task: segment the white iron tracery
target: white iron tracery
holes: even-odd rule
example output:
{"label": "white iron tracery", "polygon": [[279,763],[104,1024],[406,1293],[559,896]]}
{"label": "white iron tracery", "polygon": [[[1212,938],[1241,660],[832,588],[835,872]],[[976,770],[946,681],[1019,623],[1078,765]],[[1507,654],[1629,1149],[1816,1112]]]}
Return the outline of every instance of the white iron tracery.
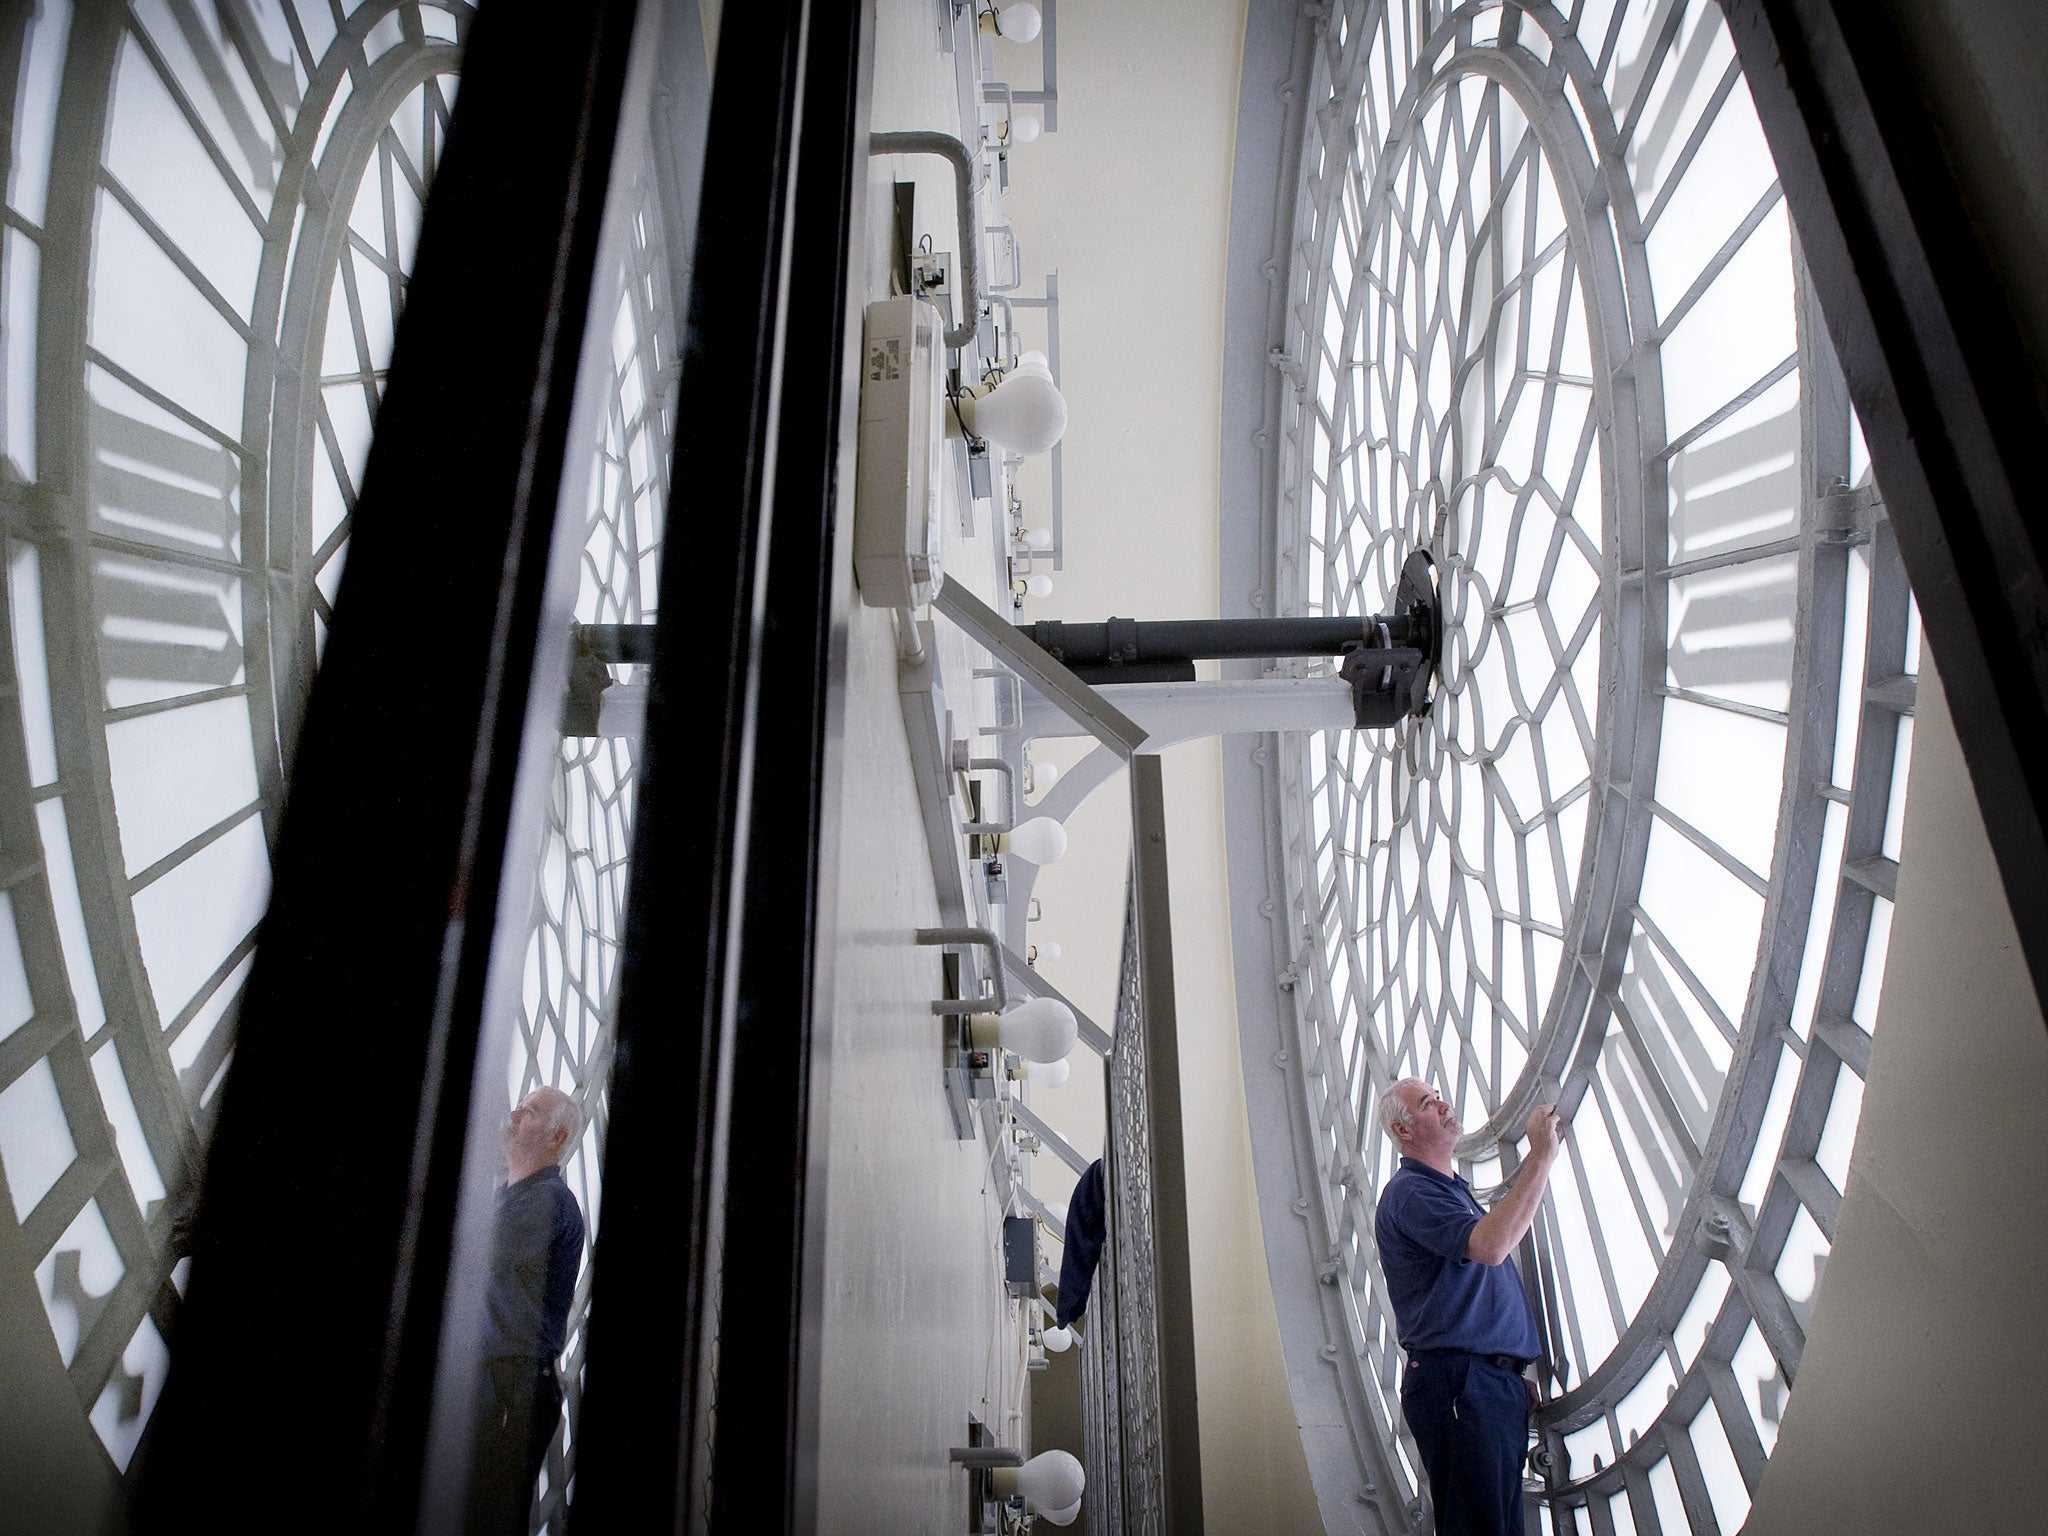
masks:
{"label": "white iron tracery", "polygon": [[1368,614],[1384,607],[1408,551],[1427,547],[1442,573],[1448,653],[1433,714],[1386,731],[1285,738],[1267,777],[1294,951],[1288,968],[1303,1165],[1319,1173],[1307,1210],[1344,1280],[1343,1337],[1329,1340],[1379,1450],[1364,1461],[1385,1529],[1404,1529],[1419,1485],[1394,1396],[1399,1360],[1370,1238],[1373,1199],[1393,1161],[1369,1114],[1376,1092],[1405,1074],[1430,1078],[1459,1107],[1466,1172],[1483,1188],[1511,1176],[1527,1106],[1564,1090],[1574,1126],[1545,1214],[1524,1249],[1558,1395],[1542,1416],[1542,1517],[1557,1529],[1700,1531],[1738,1525],[1776,1434],[1845,1179],[1888,929],[1918,636],[1908,591],[1850,419],[1826,342],[1805,307],[1793,232],[1718,8],[1702,3],[1386,4],[1338,4],[1317,32],[1295,209],[1275,553],[1283,611]]}

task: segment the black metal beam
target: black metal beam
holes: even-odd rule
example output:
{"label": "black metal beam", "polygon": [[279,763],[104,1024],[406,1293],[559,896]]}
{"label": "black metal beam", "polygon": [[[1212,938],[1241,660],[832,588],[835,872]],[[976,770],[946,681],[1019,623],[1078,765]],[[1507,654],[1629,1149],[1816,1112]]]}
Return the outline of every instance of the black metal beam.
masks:
{"label": "black metal beam", "polygon": [[[1105,622],[1044,621],[1018,627],[1018,632],[1070,666],[1126,664],[1179,659],[1339,655],[1348,648],[1377,642],[1376,617],[1349,616],[1177,621],[1137,621],[1113,617]],[[653,624],[578,624],[573,637],[574,649],[610,665],[650,663],[654,656]],[[1396,644],[1408,633],[1408,621],[1389,614],[1385,622],[1397,628]]]}
{"label": "black metal beam", "polygon": [[[2048,758],[2038,747],[2048,736],[2048,520],[2039,515],[2040,446],[2048,440],[2048,388],[1971,213],[1897,21],[1885,9],[1841,0],[1721,0],[1866,437],[1942,680],[2037,993],[2048,1000]],[[2014,182],[2039,170],[2013,167]]]}
{"label": "black metal beam", "polygon": [[718,1352],[710,1530],[721,1533],[793,1532],[817,1525],[818,1345],[823,1307],[823,1226],[829,1007],[818,999],[821,850],[837,845],[824,834],[837,809],[827,762],[845,686],[830,687],[835,644],[843,671],[852,550],[841,548],[841,484],[850,502],[855,426],[849,360],[859,357],[861,314],[850,285],[857,201],[866,184],[856,173],[863,68],[863,5],[828,3],[810,6],[801,85],[802,134],[796,145],[786,334],[811,340],[782,354],[779,437],[759,651],[764,696],[754,737],[752,801],[766,811],[752,821],[745,872],[731,1078],[719,1331],[743,1345]]}
{"label": "black metal beam", "polygon": [[[655,630],[634,853],[612,1080],[604,1217],[597,1234],[575,1527],[582,1532],[789,1527],[800,1519],[802,1393],[816,1384],[796,1379],[805,1248],[810,970],[829,606],[842,345],[853,63],[859,9],[786,1],[726,10],[721,31],[676,415],[682,421],[671,484],[704,514],[666,542],[660,588],[688,599],[663,604]],[[744,1341],[729,1353],[716,1346],[725,1327]]]}
{"label": "black metal beam", "polygon": [[1069,667],[1124,665],[1177,660],[1334,655],[1377,640],[1374,617],[1345,616],[1163,621],[1138,621],[1113,617],[1105,622],[1044,621],[1019,627],[1022,633]]}
{"label": "black metal beam", "polygon": [[[473,29],[461,96],[431,199],[355,517],[351,557],[303,728],[264,922],[204,1183],[188,1298],[138,1495],[139,1529],[250,1528],[413,1530],[466,1136],[471,1115],[473,1068],[573,390],[635,3],[596,0],[586,6],[493,8]],[[410,631],[428,614],[442,638],[427,666]]]}

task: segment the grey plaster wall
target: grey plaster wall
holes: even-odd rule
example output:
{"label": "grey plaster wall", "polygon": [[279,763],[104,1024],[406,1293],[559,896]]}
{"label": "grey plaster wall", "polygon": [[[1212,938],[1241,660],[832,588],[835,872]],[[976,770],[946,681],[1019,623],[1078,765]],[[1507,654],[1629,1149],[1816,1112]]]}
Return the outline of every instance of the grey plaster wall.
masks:
{"label": "grey plaster wall", "polygon": [[1971,1532],[1973,1536],[2039,1536],[2048,1504],[2048,1230],[2039,1219],[2048,1159],[2048,1040],[1940,685],[1930,665],[1921,671],[1898,902],[1864,1108],[1841,1217],[1804,1360],[1746,1530],[1752,1536],[1865,1536],[1872,1532]]}

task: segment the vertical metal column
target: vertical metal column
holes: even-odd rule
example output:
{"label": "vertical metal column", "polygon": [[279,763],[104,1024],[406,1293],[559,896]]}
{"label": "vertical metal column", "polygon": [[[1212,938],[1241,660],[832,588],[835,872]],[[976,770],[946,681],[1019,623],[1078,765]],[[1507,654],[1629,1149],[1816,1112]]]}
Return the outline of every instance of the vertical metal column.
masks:
{"label": "vertical metal column", "polygon": [[787,334],[802,341],[781,353],[780,431],[767,550],[759,665],[772,690],[756,722],[751,796],[755,808],[747,849],[732,1062],[718,1333],[743,1344],[716,1352],[709,1529],[722,1533],[791,1532],[815,1527],[817,1514],[818,1348],[823,1312],[823,1203],[831,1002],[813,991],[830,972],[817,943],[821,890],[832,869],[820,850],[836,846],[838,721],[846,693],[829,685],[835,663],[843,670],[851,568],[851,506],[862,313],[850,270],[865,188],[856,176],[868,78],[863,4],[829,3],[809,7],[801,84],[802,131],[794,162]]}
{"label": "vertical metal column", "polygon": [[[847,257],[861,8],[787,2],[724,12],[677,409],[681,423],[672,483],[700,516],[666,547],[654,646],[612,1083],[605,1209],[595,1248],[583,1444],[573,1519],[578,1532],[798,1529],[811,1519],[806,1447],[815,1445],[803,1302],[816,1289],[811,1142],[812,981],[819,836],[833,806],[824,792],[838,472],[846,450],[839,402],[848,377]],[[745,1343],[730,1360],[718,1344],[726,1328]]]}
{"label": "vertical metal column", "polygon": [[1204,1528],[1186,1174],[1173,964],[1162,770],[1157,755],[1139,755],[1131,759],[1133,868],[1133,904],[1146,1066],[1161,1437],[1162,1530],[1179,1536],[1199,1536]]}

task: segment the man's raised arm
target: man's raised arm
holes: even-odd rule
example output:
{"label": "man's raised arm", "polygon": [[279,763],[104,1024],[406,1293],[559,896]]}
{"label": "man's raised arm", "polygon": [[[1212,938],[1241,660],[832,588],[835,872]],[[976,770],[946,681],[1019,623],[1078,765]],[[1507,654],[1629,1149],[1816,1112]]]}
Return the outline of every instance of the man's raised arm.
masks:
{"label": "man's raised arm", "polygon": [[1553,1103],[1537,1105],[1526,1122],[1528,1149],[1511,1190],[1473,1227],[1467,1242],[1467,1257],[1488,1265],[1503,1263],[1529,1231],[1547,1188],[1548,1174],[1559,1153],[1563,1126]]}

